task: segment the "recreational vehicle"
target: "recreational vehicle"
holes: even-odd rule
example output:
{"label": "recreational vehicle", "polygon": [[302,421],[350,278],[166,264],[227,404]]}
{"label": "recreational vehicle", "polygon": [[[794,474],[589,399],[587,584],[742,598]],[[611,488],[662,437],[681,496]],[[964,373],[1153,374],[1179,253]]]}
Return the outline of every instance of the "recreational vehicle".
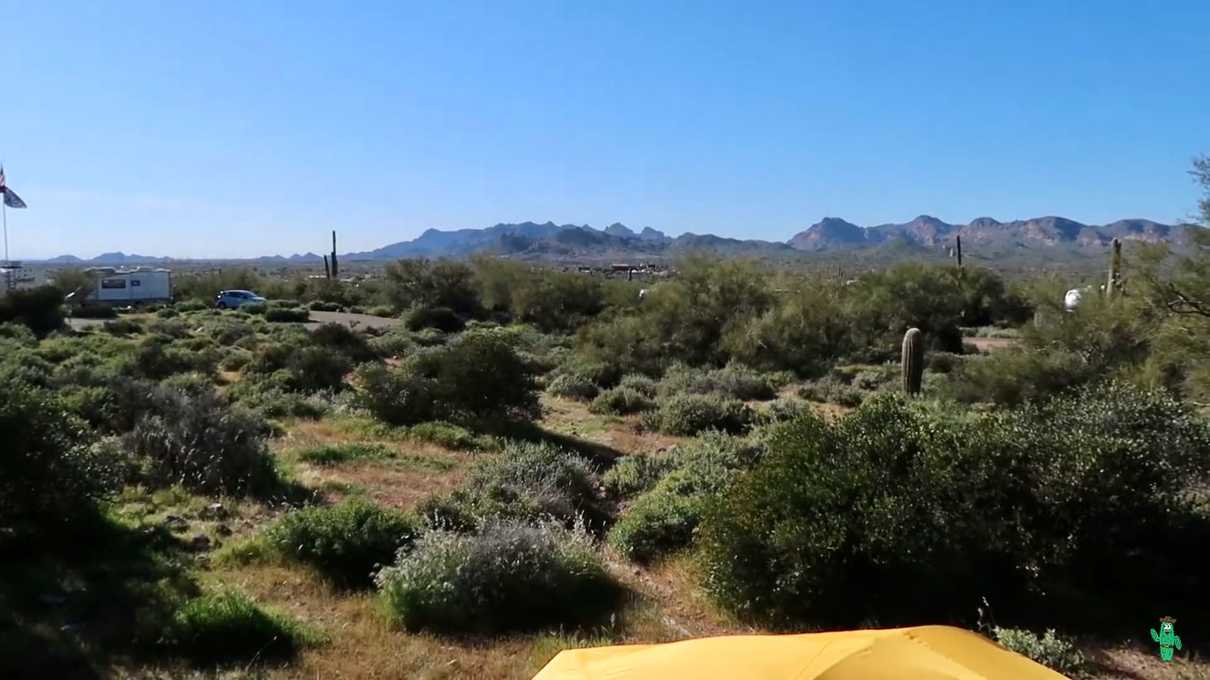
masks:
{"label": "recreational vehicle", "polygon": [[171,273],[169,269],[141,267],[133,269],[119,269],[104,267],[86,270],[95,278],[95,286],[84,301],[117,305],[170,301],[172,297],[172,288]]}

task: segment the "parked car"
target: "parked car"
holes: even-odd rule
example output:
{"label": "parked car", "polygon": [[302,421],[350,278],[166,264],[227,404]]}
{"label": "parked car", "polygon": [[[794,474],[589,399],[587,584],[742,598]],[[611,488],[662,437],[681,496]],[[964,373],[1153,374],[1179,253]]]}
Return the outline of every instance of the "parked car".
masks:
{"label": "parked car", "polygon": [[266,299],[252,291],[242,290],[225,290],[219,292],[215,300],[215,307],[222,309],[236,309],[245,304],[266,304]]}

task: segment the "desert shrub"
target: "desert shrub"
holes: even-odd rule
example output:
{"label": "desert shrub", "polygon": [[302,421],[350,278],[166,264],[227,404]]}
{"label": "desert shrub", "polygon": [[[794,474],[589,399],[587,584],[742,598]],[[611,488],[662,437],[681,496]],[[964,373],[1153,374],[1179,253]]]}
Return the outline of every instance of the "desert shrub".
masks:
{"label": "desert shrub", "polygon": [[348,307],[348,313],[353,314],[365,314],[366,310],[362,306],[355,305]]}
{"label": "desert shrub", "polygon": [[553,520],[569,525],[582,518],[595,525],[603,521],[606,515],[597,498],[596,489],[598,479],[593,469],[583,458],[550,445],[524,442],[508,442],[499,455],[475,461],[462,485],[447,496],[432,498],[422,504],[422,512],[434,527],[468,530],[498,519],[529,521]]}
{"label": "desert shrub", "polygon": [[477,451],[496,449],[496,443],[491,437],[483,435],[477,435],[463,427],[451,423],[440,421],[432,421],[415,424],[408,428],[408,438],[431,443],[453,450]]}
{"label": "desert shrub", "polygon": [[336,351],[348,357],[351,361],[359,363],[373,359],[375,355],[374,351],[370,348],[366,336],[338,323],[325,323],[316,328],[311,334],[311,341],[317,346]]}
{"label": "desert shrub", "polygon": [[86,523],[96,515],[96,502],[114,490],[121,477],[119,462],[105,455],[106,450],[89,447],[85,423],[68,413],[52,392],[14,380],[7,380],[0,384],[4,397],[0,402],[0,441],[4,442],[4,453],[0,457],[0,525],[17,531],[21,536],[28,530],[63,532]]}
{"label": "desert shrub", "polygon": [[227,351],[219,362],[219,368],[226,371],[239,371],[245,368],[253,359],[252,353],[245,350],[236,349]]}
{"label": "desert shrub", "polygon": [[117,311],[110,305],[100,303],[84,304],[71,310],[71,316],[75,318],[88,319],[112,319],[117,318]]}
{"label": "desert shrub", "polygon": [[193,372],[211,374],[215,372],[219,356],[216,351],[195,352],[179,347],[159,336],[152,336],[139,342],[133,355],[129,357],[124,372],[129,375],[155,380],[160,380],[175,374]]}
{"label": "desert shrub", "polygon": [[[1210,442],[1205,425],[1170,398],[1116,384],[1014,411],[961,416],[908,404],[893,396],[878,397],[832,425],[809,413],[780,427],[769,439],[770,454],[752,471],[729,485],[719,503],[711,505],[699,533],[708,590],[725,605],[743,614],[774,622],[849,625],[876,616],[883,625],[963,615],[982,595],[1023,617],[1044,609],[1050,616],[1087,617],[1087,625],[1103,625],[1110,611],[1145,611],[1153,594],[1122,588],[1125,583],[1147,583],[1163,570],[1172,596],[1192,597],[1205,578],[1179,567],[1178,553],[1207,535],[1204,519],[1196,520],[1182,480],[1205,479]],[[1165,606],[1190,607],[1172,598]]]}
{"label": "desert shrub", "polygon": [[198,300],[186,300],[184,301],[175,303],[174,308],[179,312],[183,313],[199,311],[210,308],[204,301]]}
{"label": "desert shrub", "polygon": [[265,532],[265,539],[283,556],[313,566],[330,578],[342,584],[357,585],[369,584],[378,567],[392,563],[399,549],[409,548],[420,532],[419,522],[410,515],[355,497],[333,506],[305,508],[288,513]]}
{"label": "desert shrub", "polygon": [[263,303],[247,303],[242,305],[235,311],[231,313],[234,315],[246,315],[265,318],[269,308],[267,304]]}
{"label": "desert shrub", "polygon": [[999,644],[1008,649],[1031,659],[1061,673],[1070,674],[1082,669],[1086,663],[1083,655],[1072,641],[1059,636],[1054,629],[1047,629],[1041,637],[1029,630],[997,627],[992,630],[995,639]]}
{"label": "desert shrub", "polygon": [[379,444],[374,444],[356,442],[329,444],[303,450],[297,455],[300,461],[322,465],[330,465],[361,460],[368,460],[388,458],[392,455],[390,450]]}
{"label": "desert shrub", "polygon": [[788,398],[786,399],[780,399],[770,402],[767,410],[762,414],[764,422],[769,423],[778,423],[793,419],[799,416],[804,410],[808,409],[808,405],[800,399]]}
{"label": "desert shrub", "polygon": [[931,352],[926,359],[926,367],[928,371],[941,374],[948,374],[954,371],[963,361],[963,356],[947,352]]}
{"label": "desert shrub", "polygon": [[[290,388],[283,388],[281,384],[292,384],[291,379],[277,380],[271,376],[269,380],[262,381],[252,380],[244,380],[232,386],[227,393],[228,398],[264,418],[288,418],[292,417],[314,419],[324,416],[329,410],[330,404],[326,398],[330,393],[322,392],[309,395],[297,392]],[[283,371],[273,375],[288,375]]]}
{"label": "desert shrub", "polygon": [[286,369],[291,373],[294,388],[306,392],[343,387],[344,376],[353,370],[353,364],[347,356],[323,347],[302,347],[292,352]]}
{"label": "desert shrub", "polygon": [[379,336],[368,340],[368,346],[373,352],[375,356],[384,358],[404,356],[411,353],[417,348],[417,344],[410,334],[399,329],[391,329]]}
{"label": "desert shrub", "polygon": [[798,396],[809,401],[824,403],[833,403],[848,407],[855,407],[861,404],[864,399],[864,394],[858,389],[833,380],[829,378],[825,378],[806,383],[799,388]]}
{"label": "desert shrub", "polygon": [[175,612],[167,638],[183,653],[198,662],[216,662],[267,657],[278,658],[291,656],[301,647],[310,643],[313,638],[296,623],[283,615],[261,608],[255,601],[236,591],[225,590],[190,599]]}
{"label": "desert shrub", "polygon": [[449,344],[413,354],[401,367],[389,369],[367,365],[358,371],[358,400],[377,416],[393,424],[409,424],[439,419],[456,421],[465,419],[493,417],[530,418],[538,412],[538,402],[532,373],[508,342],[505,335],[496,330],[465,332]]}
{"label": "desert shrub", "polygon": [[150,397],[155,400],[155,411],[143,417],[126,437],[128,447],[147,461],[149,479],[164,485],[178,484],[207,493],[245,494],[271,491],[279,479],[264,441],[268,426],[259,416],[239,406],[229,406],[213,393],[189,394],[168,389],[158,389]]}
{"label": "desert shrub", "polygon": [[264,312],[264,319],[269,322],[305,322],[309,320],[309,310],[298,308],[277,308],[271,307]]}
{"label": "desert shrub", "polygon": [[679,393],[705,394],[716,393],[742,400],[765,400],[773,398],[777,392],[768,378],[760,373],[740,364],[732,363],[721,369],[695,369],[680,363],[670,366],[658,386],[660,394],[669,395]]}
{"label": "desert shrub", "polygon": [[586,401],[593,399],[600,393],[600,387],[584,376],[572,373],[562,373],[554,377],[545,388],[547,392],[555,396],[571,399]]}
{"label": "desert shrub", "polygon": [[365,310],[365,313],[369,315],[387,318],[391,318],[396,315],[395,311],[392,307],[385,305],[376,305]]}
{"label": "desert shrub", "polygon": [[723,398],[716,395],[676,394],[660,402],[657,410],[645,412],[643,423],[645,427],[674,435],[691,436],[708,429],[714,429],[735,433],[744,431],[751,425],[754,415],[751,409],[739,400]]}
{"label": "desert shrub", "polygon": [[609,542],[625,556],[639,562],[648,562],[689,545],[708,504],[717,493],[723,490],[737,473],[753,466],[763,454],[763,447],[718,433],[709,433],[696,442],[678,449],[669,461],[657,465],[662,468],[670,462],[674,469],[663,476],[624,512],[609,532]]}
{"label": "desert shrub", "polygon": [[432,380],[404,367],[394,369],[378,362],[359,366],[355,375],[358,402],[380,420],[394,424],[416,423],[436,418],[435,398],[436,387]]}
{"label": "desert shrub", "polygon": [[142,325],[139,321],[131,319],[118,319],[111,321],[106,321],[103,325],[104,331],[113,335],[123,336],[141,333],[143,329]]}
{"label": "desert shrub", "polygon": [[843,289],[831,282],[808,280],[794,283],[779,299],[779,303],[741,323],[733,326],[723,340],[723,346],[731,356],[748,365],[768,369],[789,369],[806,376],[819,374],[837,358],[849,354],[857,340],[854,336]]}
{"label": "desert shrub", "polygon": [[312,311],[335,312],[339,312],[342,308],[339,302],[323,301],[316,300],[309,303],[307,308]]}
{"label": "desert shrub", "polygon": [[274,299],[267,302],[269,309],[292,309],[300,307],[300,301],[296,299]]}
{"label": "desert shrub", "polygon": [[176,308],[166,306],[156,310],[155,313],[157,318],[164,319],[168,319],[177,318],[180,313]]}
{"label": "desert shrub", "polygon": [[396,565],[382,570],[377,579],[383,601],[393,620],[408,630],[428,630],[447,633],[496,633],[558,625],[569,625],[593,619],[607,612],[616,601],[620,590],[608,574],[586,535],[550,525],[530,526],[513,522],[490,523],[475,535],[438,531],[422,536],[411,552],[401,555]]}
{"label": "desert shrub", "polygon": [[601,481],[603,486],[610,495],[619,498],[632,498],[652,488],[658,481],[677,466],[671,455],[630,455],[622,458],[601,476]]}
{"label": "desert shrub", "polygon": [[444,307],[414,307],[404,314],[404,325],[408,330],[417,331],[426,328],[435,328],[443,332],[460,332],[464,327],[466,322],[451,309]]}
{"label": "desert shrub", "polygon": [[645,375],[632,373],[622,377],[618,384],[618,387],[627,388],[635,391],[646,397],[653,399],[657,396],[658,386],[656,381]]}
{"label": "desert shrub", "polygon": [[0,339],[6,340],[25,347],[36,347],[38,342],[37,337],[29,327],[23,324],[12,322],[4,322],[0,324]]}
{"label": "desert shrub", "polygon": [[0,323],[13,322],[25,325],[40,338],[63,325],[63,295],[58,288],[51,286],[43,286],[27,290],[13,290],[0,297]]}
{"label": "desert shrub", "polygon": [[1010,348],[982,357],[965,360],[956,366],[943,390],[949,396],[963,403],[988,402],[1004,405],[1016,405],[1029,401],[1034,401],[1068,392],[1098,377],[1097,369],[1076,353],[1060,350],[1029,350]]}
{"label": "desert shrub", "polygon": [[623,387],[615,387],[602,393],[590,403],[589,410],[594,413],[621,415],[635,413],[653,408],[655,404],[652,400],[641,393],[632,389]]}

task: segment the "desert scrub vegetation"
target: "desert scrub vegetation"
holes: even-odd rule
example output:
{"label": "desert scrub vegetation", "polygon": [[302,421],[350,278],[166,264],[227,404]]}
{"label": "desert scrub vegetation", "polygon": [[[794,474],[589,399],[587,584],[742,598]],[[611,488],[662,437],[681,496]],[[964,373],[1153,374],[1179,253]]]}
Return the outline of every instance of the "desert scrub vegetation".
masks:
{"label": "desert scrub vegetation", "polygon": [[593,466],[579,456],[550,444],[509,441],[499,454],[478,460],[472,465],[462,485],[448,495],[430,498],[420,506],[430,526],[465,531],[502,519],[536,522],[553,521],[570,526],[582,520],[591,526],[600,526],[608,516],[597,491],[600,483]]}
{"label": "desert scrub vegetation", "polygon": [[497,417],[523,419],[533,418],[539,411],[534,377],[528,366],[516,353],[505,334],[492,330],[465,332],[449,343],[413,353],[397,369],[378,364],[366,364],[359,368],[356,375],[359,402],[374,415],[388,423],[404,425],[434,420],[454,421]]}
{"label": "desert scrub vegetation", "polygon": [[223,590],[202,595],[184,602],[175,613],[166,636],[171,646],[197,662],[212,663],[264,658],[277,659],[290,657],[303,647],[321,642],[321,637],[285,615],[262,607],[249,597],[235,590]]}
{"label": "desert scrub vegetation", "polygon": [[991,634],[999,644],[1008,649],[1031,659],[1061,673],[1068,674],[1078,672],[1086,666],[1087,662],[1075,643],[1058,635],[1054,629],[1048,629],[1040,636],[1028,630],[1010,628],[994,627]]}
{"label": "desert scrub vegetation", "polygon": [[720,396],[716,394],[693,394],[677,393],[661,400],[655,410],[645,412],[642,417],[642,423],[645,428],[674,435],[689,436],[711,429],[734,433],[744,432],[753,424],[755,415],[752,409],[739,400]]}
{"label": "desert scrub vegetation", "polygon": [[649,460],[645,457],[635,457],[643,463],[629,465],[607,482],[632,495],[641,492],[619,518],[608,534],[609,543],[627,558],[640,562],[649,562],[688,546],[710,500],[728,486],[734,475],[753,466],[764,452],[761,444],[713,431],[659,459]]}
{"label": "desert scrub vegetation", "polygon": [[330,444],[307,449],[299,452],[298,459],[303,462],[321,465],[330,465],[365,460],[378,460],[389,458],[393,452],[382,444],[350,442],[336,444]]}
{"label": "desert scrub vegetation", "polygon": [[444,633],[475,633],[486,634],[565,626],[596,621],[616,604],[621,589],[608,574],[589,537],[583,531],[550,524],[532,525],[514,521],[492,521],[473,533],[433,531],[421,537],[410,551],[401,554],[396,564],[380,571],[376,581],[385,607],[394,623],[408,630],[427,630]]}
{"label": "desert scrub vegetation", "polygon": [[[1172,564],[1189,543],[1207,535],[1207,525],[1185,494],[1185,480],[1206,479],[1210,442],[1205,424],[1168,396],[1115,383],[1079,392],[1075,397],[989,414],[952,414],[943,409],[916,408],[890,395],[879,396],[832,425],[809,413],[780,426],[768,439],[768,453],[752,471],[736,480],[708,510],[698,533],[708,589],[724,605],[745,616],[771,622],[852,625],[875,615],[884,624],[961,615],[982,595],[1019,616],[1045,610],[1088,622],[1105,613],[1097,605],[1111,599],[1119,610],[1146,611],[1144,589],[1122,589],[1122,583],[1146,583]],[[1179,569],[1168,577],[1173,599],[1164,603],[1187,612],[1196,591],[1204,577]],[[870,583],[880,583],[878,598],[869,598]]]}
{"label": "desert scrub vegetation", "polygon": [[358,586],[369,584],[378,568],[392,562],[399,550],[408,548],[420,534],[420,521],[407,513],[377,505],[365,499],[354,497],[332,506],[314,506],[289,512],[264,532],[263,540],[282,557],[312,566],[331,580],[342,585]]}
{"label": "desert scrub vegetation", "polygon": [[593,413],[602,414],[623,415],[636,413],[654,408],[655,401],[641,392],[632,388],[619,386],[605,391],[598,395],[589,405],[589,411]]}

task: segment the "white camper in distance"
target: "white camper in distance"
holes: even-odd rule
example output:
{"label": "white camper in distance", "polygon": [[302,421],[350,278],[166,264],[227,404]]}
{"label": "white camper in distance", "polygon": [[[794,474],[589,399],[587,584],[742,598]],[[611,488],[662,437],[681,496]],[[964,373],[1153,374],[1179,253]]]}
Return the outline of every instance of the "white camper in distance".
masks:
{"label": "white camper in distance", "polygon": [[154,269],[146,267],[140,267],[132,269],[117,269],[109,267],[100,267],[87,270],[96,280],[96,286],[87,296],[85,301],[90,302],[123,305],[142,303],[171,301],[172,297],[171,271],[167,269]]}

